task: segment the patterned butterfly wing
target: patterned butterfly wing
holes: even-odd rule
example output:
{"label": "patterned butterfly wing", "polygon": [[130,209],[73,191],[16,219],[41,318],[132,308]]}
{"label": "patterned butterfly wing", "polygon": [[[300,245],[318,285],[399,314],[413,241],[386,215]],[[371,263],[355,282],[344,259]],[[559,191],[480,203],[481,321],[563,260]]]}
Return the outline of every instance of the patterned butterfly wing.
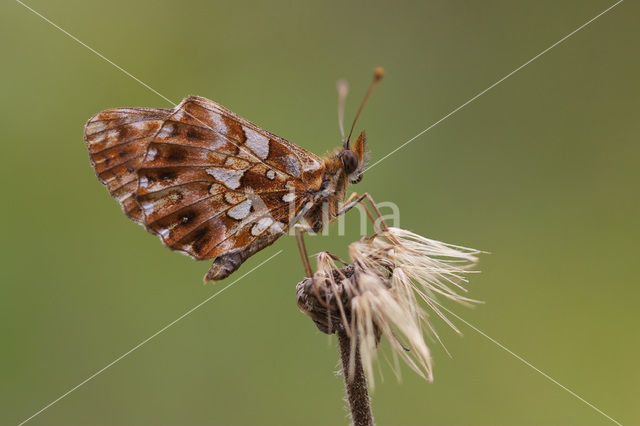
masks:
{"label": "patterned butterfly wing", "polygon": [[96,115],[85,124],[84,137],[90,156],[91,163],[99,180],[106,186],[110,193],[120,204],[126,215],[138,223],[143,224],[144,218],[135,196],[138,184],[138,172],[148,145],[155,134],[173,111],[169,109],[124,108],[106,110]]}
{"label": "patterned butterfly wing", "polygon": [[[320,189],[324,168],[323,160],[311,153],[263,130],[212,101],[199,97],[188,97],[172,110],[148,110],[148,120],[136,126],[150,130],[146,137],[139,140],[141,145],[135,153],[129,154],[136,160],[126,165],[118,163],[116,172],[121,174],[120,180],[127,181],[126,199],[128,208],[121,202],[131,218],[142,222],[149,231],[159,236],[168,247],[187,253],[197,259],[217,258],[205,279],[210,280],[222,279],[238,268],[245,259],[273,242],[286,231],[312,199],[313,193]],[[123,109],[104,112],[90,120],[88,127],[96,117],[103,122],[102,114],[142,110]],[[131,177],[127,167],[133,168],[138,182],[130,183]],[[124,141],[117,141],[111,144],[119,147]]]}

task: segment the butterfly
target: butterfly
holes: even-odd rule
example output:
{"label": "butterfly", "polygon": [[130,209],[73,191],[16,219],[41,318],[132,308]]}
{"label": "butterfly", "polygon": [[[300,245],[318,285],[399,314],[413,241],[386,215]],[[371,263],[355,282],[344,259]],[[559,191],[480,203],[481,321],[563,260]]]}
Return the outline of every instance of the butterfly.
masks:
{"label": "butterfly", "polygon": [[[221,280],[237,270],[246,259],[274,242],[300,220],[304,220],[309,228],[316,232],[339,214],[348,183],[359,183],[367,163],[366,137],[364,130],[351,146],[349,141],[358,116],[373,87],[382,77],[382,70],[378,69],[356,116],[348,138],[344,138],[341,112],[340,123],[343,145],[325,157],[320,157],[259,127],[205,97],[189,96],[172,109],[154,108],[118,108],[105,110],[90,118],[84,128],[84,138],[92,165],[98,178],[118,202],[128,217],[159,237],[165,245],[199,260],[214,259],[204,281]],[[343,110],[346,87],[343,83],[339,88],[341,96],[339,111]]]}

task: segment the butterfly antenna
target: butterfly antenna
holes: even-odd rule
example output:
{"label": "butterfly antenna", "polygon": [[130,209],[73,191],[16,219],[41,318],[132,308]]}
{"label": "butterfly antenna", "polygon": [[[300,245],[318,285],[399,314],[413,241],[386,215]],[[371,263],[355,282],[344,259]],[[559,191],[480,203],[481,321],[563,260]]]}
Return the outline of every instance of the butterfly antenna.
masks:
{"label": "butterfly antenna", "polygon": [[347,97],[349,89],[349,85],[347,81],[343,79],[339,79],[337,83],[338,97],[338,112],[339,126],[341,134],[341,141],[344,146],[345,143],[344,118],[344,111]]}
{"label": "butterfly antenna", "polygon": [[362,101],[352,124],[349,135],[343,145],[345,149],[348,149],[351,136],[358,118],[359,118],[361,112],[371,94],[377,85],[384,75],[384,69],[380,67],[377,67],[374,72],[373,80],[370,84],[368,89]]}

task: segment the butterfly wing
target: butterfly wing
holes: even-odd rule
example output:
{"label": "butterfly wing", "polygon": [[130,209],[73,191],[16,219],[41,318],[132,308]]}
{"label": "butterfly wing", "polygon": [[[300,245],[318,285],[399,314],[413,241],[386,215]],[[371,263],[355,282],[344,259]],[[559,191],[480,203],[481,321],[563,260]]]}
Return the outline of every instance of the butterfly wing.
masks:
{"label": "butterfly wing", "polygon": [[157,131],[172,112],[170,109],[124,108],[104,110],[93,117],[85,124],[84,137],[90,156],[91,163],[99,180],[106,186],[110,193],[120,204],[126,215],[142,225],[144,218],[135,197],[138,184],[138,177],[137,173],[146,152],[147,146]]}
{"label": "butterfly wing", "polygon": [[[105,111],[90,120],[86,128],[106,129],[112,116],[116,116],[125,124],[136,122],[136,126],[147,131],[144,137],[138,138],[135,153],[128,154],[136,161],[123,158],[110,168],[113,178],[97,166],[99,162],[94,152],[103,153],[90,131],[85,130],[85,138],[99,177],[114,196],[116,186],[125,212],[133,219],[142,223],[151,232],[159,236],[166,245],[198,259],[217,258],[207,279],[222,279],[236,269],[249,256],[272,243],[288,229],[303,209],[307,208],[314,192],[320,189],[324,168],[323,160],[311,153],[258,127],[208,99],[197,97],[188,97],[172,110],[121,109]],[[116,150],[123,144],[133,144],[113,133],[108,149]],[[129,117],[131,111],[138,115],[136,119]]]}

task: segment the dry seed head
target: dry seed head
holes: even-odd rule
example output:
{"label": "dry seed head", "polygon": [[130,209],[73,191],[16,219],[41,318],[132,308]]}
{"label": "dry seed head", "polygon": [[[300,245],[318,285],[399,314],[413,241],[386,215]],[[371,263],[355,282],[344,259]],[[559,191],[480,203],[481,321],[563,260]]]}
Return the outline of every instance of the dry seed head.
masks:
{"label": "dry seed head", "polygon": [[[428,319],[428,311],[432,311],[454,329],[458,331],[439,309],[436,300],[438,295],[462,303],[478,302],[459,294],[467,291],[464,286],[480,251],[428,239],[409,231],[396,228],[390,228],[381,234],[352,243],[349,247],[349,254],[353,264],[343,268],[338,267],[331,255],[322,252],[317,258],[318,270],[311,281],[315,292],[324,298],[323,311],[326,318],[321,321],[331,332],[331,328],[342,328],[352,337],[353,351],[357,342],[362,360],[370,385],[374,385],[373,363],[376,359],[378,343],[383,335],[389,342],[395,359],[401,359],[419,375],[429,381],[433,380],[431,356],[425,340],[425,333],[438,337]],[[303,309],[318,323],[308,309]],[[424,309],[420,299],[428,309]]]}

